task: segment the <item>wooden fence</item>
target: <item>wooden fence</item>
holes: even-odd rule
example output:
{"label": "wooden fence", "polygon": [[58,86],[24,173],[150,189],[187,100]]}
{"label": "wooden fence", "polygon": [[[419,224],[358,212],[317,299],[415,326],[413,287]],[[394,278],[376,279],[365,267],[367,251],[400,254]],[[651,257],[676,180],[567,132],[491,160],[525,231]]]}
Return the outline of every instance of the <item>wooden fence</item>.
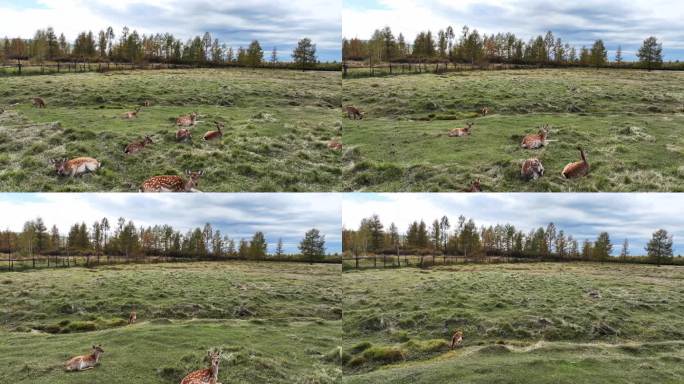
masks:
{"label": "wooden fence", "polygon": [[378,65],[374,65],[367,63],[360,63],[356,63],[343,65],[343,77],[348,78],[377,77],[399,75],[429,73],[438,74],[456,72],[507,70],[537,68],[537,66],[528,65],[491,63],[487,64],[468,64],[444,62],[432,63],[385,63]]}
{"label": "wooden fence", "polygon": [[69,73],[92,72],[101,72],[133,70],[149,70],[172,69],[185,69],[194,68],[196,66],[186,65],[151,63],[142,64],[122,63],[99,63],[77,62],[59,62],[52,64],[26,64],[22,63],[12,64],[4,64],[0,65],[0,75],[31,75],[46,74]]}

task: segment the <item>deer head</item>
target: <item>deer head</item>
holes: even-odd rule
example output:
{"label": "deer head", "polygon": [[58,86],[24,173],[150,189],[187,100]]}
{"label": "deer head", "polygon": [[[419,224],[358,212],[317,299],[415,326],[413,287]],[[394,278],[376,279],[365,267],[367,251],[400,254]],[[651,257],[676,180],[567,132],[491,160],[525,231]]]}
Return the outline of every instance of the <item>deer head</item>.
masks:
{"label": "deer head", "polygon": [[588,163],[586,156],[586,154],[584,150],[579,146],[576,148],[579,150],[581,158],[584,163]]}
{"label": "deer head", "polygon": [[185,189],[186,191],[190,191],[197,187],[199,184],[199,179],[203,176],[204,172],[203,170],[202,170],[195,172],[188,170],[187,169],[186,174],[188,177],[188,181],[186,182]]}
{"label": "deer head", "polygon": [[144,145],[149,144],[153,144],[153,143],[152,139],[148,136],[145,136],[144,141],[143,139],[143,143]]}
{"label": "deer head", "polygon": [[210,362],[210,368],[213,376],[216,377],[218,376],[218,371],[219,365],[221,358],[222,353],[219,349],[219,351],[213,352],[209,351],[208,354],[208,358]]}
{"label": "deer head", "polygon": [[549,130],[549,126],[550,125],[546,124],[545,125],[541,127],[539,131],[539,135],[544,139],[548,136]]}
{"label": "deer head", "polygon": [[54,166],[56,171],[59,176],[64,175],[68,173],[66,169],[67,167],[68,161],[65,157],[60,159],[51,159],[50,158],[49,163]]}
{"label": "deer head", "polygon": [[463,129],[468,132],[472,129],[472,128],[474,124],[475,123],[469,122],[467,124],[466,122],[466,127]]}
{"label": "deer head", "polygon": [[215,121],[216,122],[214,122],[216,126],[219,133],[222,133],[221,129],[226,127],[224,123]]}
{"label": "deer head", "polygon": [[92,355],[97,356],[98,356],[103,353],[104,353],[104,350],[103,350],[101,345],[93,345],[92,348]]}

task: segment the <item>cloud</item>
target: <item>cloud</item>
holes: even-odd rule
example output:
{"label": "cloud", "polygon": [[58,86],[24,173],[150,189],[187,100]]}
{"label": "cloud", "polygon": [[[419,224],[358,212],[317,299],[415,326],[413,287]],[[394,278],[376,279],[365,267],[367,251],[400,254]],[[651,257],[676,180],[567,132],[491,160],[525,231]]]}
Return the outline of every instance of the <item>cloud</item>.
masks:
{"label": "cloud", "polygon": [[423,219],[428,225],[446,214],[452,223],[461,215],[474,219],[478,226],[511,223],[526,233],[535,228],[554,222],[558,228],[580,240],[594,240],[599,232],[608,231],[617,253],[624,238],[629,240],[632,254],[641,254],[647,241],[655,230],[662,228],[673,234],[675,242],[675,254],[684,254],[684,207],[684,194],[572,194],[509,193],[505,194],[434,194],[344,194],[343,199],[343,225],[347,228],[357,228],[362,218],[378,213],[386,227],[393,221],[403,233],[411,221]]}
{"label": "cloud", "polygon": [[58,33],[62,32],[72,41],[80,31],[87,30],[98,31],[111,25],[118,34],[124,26],[143,34],[171,32],[177,37],[185,39],[208,32],[234,48],[247,45],[254,39],[258,39],[266,51],[278,46],[281,60],[289,60],[291,52],[299,39],[309,37],[317,44],[319,60],[340,60],[341,22],[341,1],[324,1],[312,0],[290,1],[281,0],[223,1],[197,0],[88,0],[56,0],[10,1],[0,0],[0,14],[3,20],[0,24],[0,35],[32,37],[36,30],[52,26]]}
{"label": "cloud", "polygon": [[272,249],[281,237],[287,252],[296,252],[298,244],[306,231],[315,227],[325,235],[328,252],[332,253],[341,251],[341,195],[332,193],[326,194],[303,193],[225,194],[167,194],[151,195],[116,193],[98,194],[69,194],[51,193],[47,194],[0,194],[0,210],[3,214],[0,229],[20,230],[25,221],[41,216],[48,226],[56,225],[64,234],[73,223],[85,222],[88,226],[106,216],[113,223],[120,217],[132,220],[138,226],[169,224],[182,232],[201,226],[208,222],[215,228],[234,239],[249,238],[257,231],[264,232]]}
{"label": "cloud", "polygon": [[665,59],[684,59],[684,20],[681,16],[684,12],[684,2],[676,2],[669,0],[635,0],[627,2],[618,2],[610,0],[584,0],[564,2],[551,2],[543,0],[428,0],[417,2],[406,0],[378,0],[362,6],[356,1],[345,1],[343,7],[343,36],[366,38],[370,36],[374,29],[388,25],[397,34],[402,32],[411,42],[417,33],[426,29],[439,30],[451,25],[458,31],[465,24],[484,33],[512,32],[525,40],[550,30],[556,35],[576,46],[589,45],[596,39],[603,38],[608,49],[612,51],[621,45],[626,57],[633,58],[633,54],[647,36],[656,35],[663,44]]}

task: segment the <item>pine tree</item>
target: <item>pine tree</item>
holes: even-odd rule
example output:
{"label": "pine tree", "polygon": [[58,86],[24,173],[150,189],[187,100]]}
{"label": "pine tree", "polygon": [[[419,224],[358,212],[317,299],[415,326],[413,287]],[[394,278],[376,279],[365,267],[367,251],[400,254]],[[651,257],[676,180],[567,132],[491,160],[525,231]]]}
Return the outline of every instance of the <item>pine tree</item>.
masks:
{"label": "pine tree", "polygon": [[276,257],[280,257],[284,255],[283,243],[282,238],[278,238],[280,239],[278,240],[275,254]]}
{"label": "pine tree", "polygon": [[325,236],[320,234],[319,230],[315,229],[308,230],[305,235],[299,246],[299,250],[304,258],[311,261],[324,259],[325,255]]}
{"label": "pine tree", "polygon": [[263,232],[259,231],[254,234],[251,243],[250,241],[249,254],[250,258],[255,259],[261,259],[265,257],[267,252],[267,243]]}
{"label": "pine tree", "polygon": [[663,61],[662,54],[662,45],[658,43],[657,38],[652,36],[643,41],[642,45],[637,54],[640,62],[650,71],[661,66]]}
{"label": "pine tree", "polygon": [[673,257],[673,238],[665,229],[660,229],[653,233],[652,238],[647,244],[646,249],[649,258],[659,266],[665,261]]}
{"label": "pine tree", "polygon": [[622,66],[621,65],[623,61],[622,50],[621,46],[618,46],[617,51],[616,49],[615,61],[618,66]]}
{"label": "pine tree", "polygon": [[316,45],[312,43],[311,39],[307,38],[303,38],[298,42],[297,46],[294,50],[292,55],[293,61],[297,64],[304,70],[317,62],[316,54]]}

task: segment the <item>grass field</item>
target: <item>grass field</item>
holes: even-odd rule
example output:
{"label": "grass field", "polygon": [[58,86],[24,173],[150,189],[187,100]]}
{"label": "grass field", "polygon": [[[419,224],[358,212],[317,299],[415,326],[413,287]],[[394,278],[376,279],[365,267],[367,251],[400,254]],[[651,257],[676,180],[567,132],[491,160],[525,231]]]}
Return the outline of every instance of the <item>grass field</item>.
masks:
{"label": "grass field", "polygon": [[[341,337],[341,282],[339,265],[314,265],[287,263],[226,262],[222,263],[190,263],[104,267],[96,269],[75,268],[16,273],[3,273],[0,277],[0,295],[3,301],[0,318],[0,383],[178,383],[186,373],[205,367],[204,357],[210,348],[222,348],[225,354],[219,370],[219,380],[224,383],[332,383],[341,381],[341,370],[337,362]],[[105,351],[97,369],[76,373],[64,373],[62,365],[68,358],[88,352],[91,344],[102,344]],[[138,323],[127,327],[126,320],[134,305],[137,311]]]}
{"label": "grass field", "polygon": [[[471,265],[439,267],[428,270],[410,268],[343,273],[344,296],[343,309],[344,383],[682,383],[684,377],[684,269],[677,267],[633,266],[628,265],[536,263],[531,264]],[[449,351],[447,343],[454,329],[464,330],[464,341],[460,348]]]}
{"label": "grass field", "polygon": [[[6,110],[0,117],[0,191],[137,191],[143,181],[154,175],[181,175],[187,170],[203,169],[205,173],[198,188],[203,191],[332,191],[341,189],[340,153],[327,148],[327,142],[340,134],[340,73],[234,69],[197,69],[193,70],[174,70],[68,74],[51,76],[9,77],[0,81],[0,107]],[[96,157],[104,167],[96,173],[75,179],[59,178],[48,163],[50,158],[80,156]],[[175,118],[194,111],[200,113],[199,123],[192,129],[193,141],[187,144],[175,141]],[[155,143],[134,155],[124,155],[123,148],[130,143],[140,139],[149,134]],[[215,130],[214,121],[225,122],[224,136],[220,141],[204,142],[201,138],[206,131]],[[131,111],[145,100],[151,101],[151,107],[142,109],[137,119],[129,120],[121,118],[126,111]],[[31,98],[41,96],[47,104],[46,110],[31,107]]]}
{"label": "grass field", "polygon": [[[344,189],[359,191],[458,191],[468,187],[473,179],[480,178],[484,191],[684,191],[684,73],[581,69],[540,69],[526,70],[465,72],[440,75],[431,74],[343,80],[343,105],[355,105],[367,114],[363,120],[344,120]],[[567,163],[579,160],[578,145],[586,149],[591,168],[590,175],[580,180],[564,180],[559,173]],[[543,124],[550,124],[549,146],[540,150],[522,150],[519,142],[527,134],[536,133]],[[546,169],[546,175],[535,182],[522,181],[519,176],[522,160],[538,156]],[[472,136],[465,138],[450,138],[445,135],[450,129],[464,127],[466,122],[475,122]],[[477,112],[486,105],[491,109],[490,115],[481,118]]]}

